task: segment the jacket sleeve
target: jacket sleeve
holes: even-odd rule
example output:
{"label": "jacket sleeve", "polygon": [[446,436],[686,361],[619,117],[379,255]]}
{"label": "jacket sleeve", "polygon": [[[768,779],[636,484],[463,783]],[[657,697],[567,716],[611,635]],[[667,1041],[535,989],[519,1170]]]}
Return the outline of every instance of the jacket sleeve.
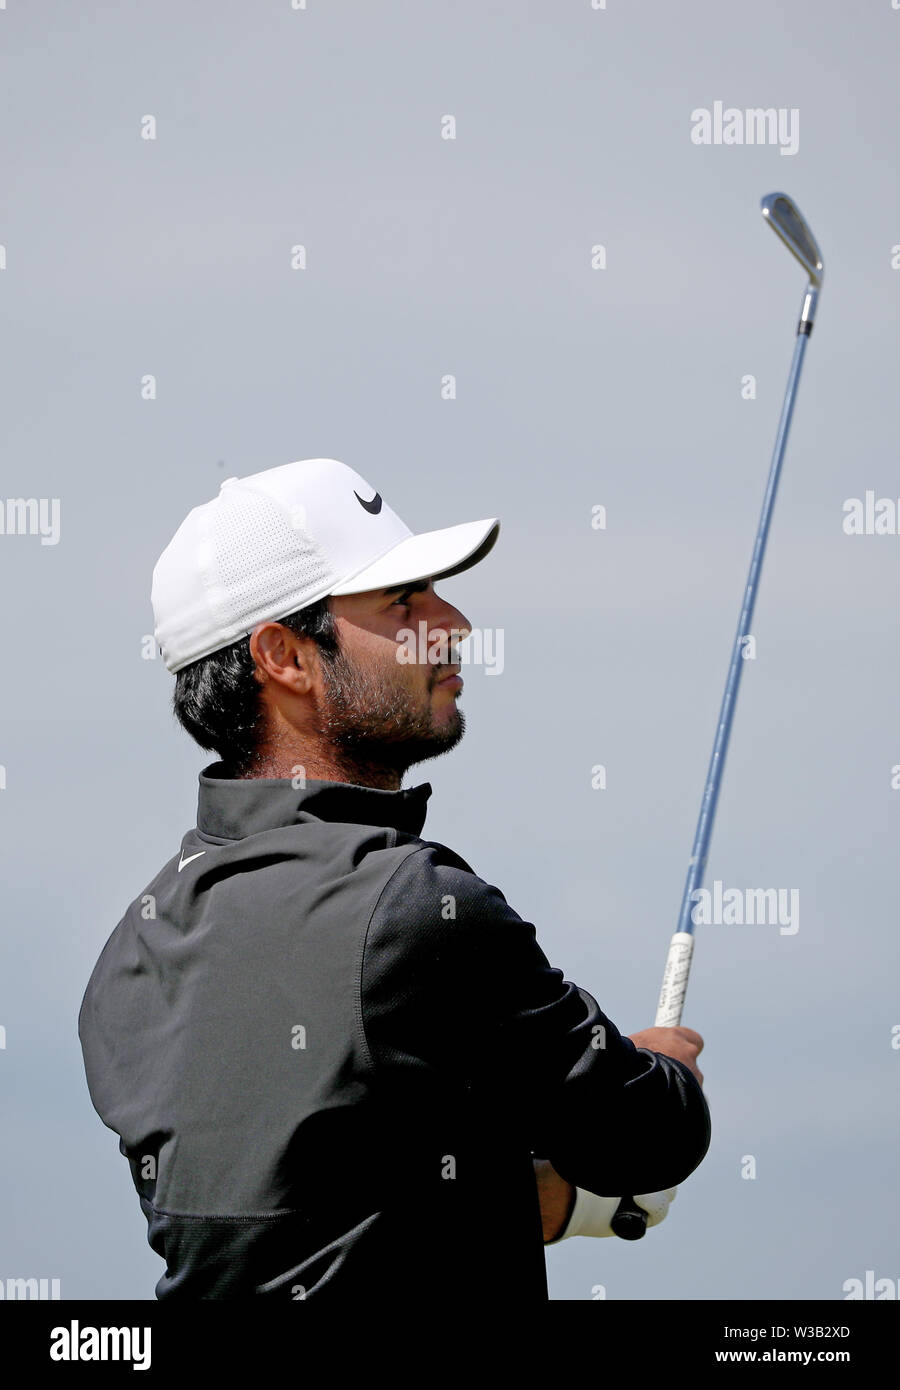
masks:
{"label": "jacket sleeve", "polygon": [[538,946],[534,926],[517,915],[500,890],[479,878],[462,859],[444,846],[427,842],[403,860],[383,891],[371,917],[363,953],[360,984],[364,1033],[374,1064],[431,1066],[450,1076],[489,1103],[536,1153],[548,1157],[559,1173],[574,1185],[604,1196],[655,1191],[680,1184],[701,1162],[710,1144],[710,1115],[700,1086],[685,1064],[635,1045],[620,1033],[589,992],[564,979]]}

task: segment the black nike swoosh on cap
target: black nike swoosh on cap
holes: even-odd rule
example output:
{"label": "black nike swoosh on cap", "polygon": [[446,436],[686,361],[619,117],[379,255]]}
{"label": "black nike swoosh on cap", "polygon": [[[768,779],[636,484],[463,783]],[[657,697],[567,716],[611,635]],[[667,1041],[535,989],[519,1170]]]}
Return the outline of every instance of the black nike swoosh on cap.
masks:
{"label": "black nike swoosh on cap", "polygon": [[371,514],[376,515],[379,513],[382,507],[382,497],[377,491],[373,498],[367,501],[361,498],[354,490],[354,495],[365,510]]}

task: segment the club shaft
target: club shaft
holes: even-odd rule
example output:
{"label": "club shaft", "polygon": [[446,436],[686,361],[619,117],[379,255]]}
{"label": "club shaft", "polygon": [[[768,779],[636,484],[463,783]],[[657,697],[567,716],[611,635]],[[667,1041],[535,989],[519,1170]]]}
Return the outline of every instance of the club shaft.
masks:
{"label": "club shaft", "polygon": [[[800,374],[811,325],[804,308],[797,336],[739,620],[735,638],[679,915],[677,930],[670,945],[655,1022],[656,1027],[680,1025],[691,963],[694,924],[691,915],[694,904],[694,894],[702,885],[744,660],[742,641],[750,632],[760,576]],[[628,1240],[640,1239],[646,1228],[646,1215],[630,1197],[623,1197],[611,1223],[616,1234]]]}
{"label": "club shaft", "polygon": [[762,566],[808,335],[801,331],[797,336],[765,493],[727,678],[678,919],[677,933],[691,934],[694,926],[691,915],[694,904],[693,894],[702,886],[742,672],[744,666],[743,641],[750,633]]}

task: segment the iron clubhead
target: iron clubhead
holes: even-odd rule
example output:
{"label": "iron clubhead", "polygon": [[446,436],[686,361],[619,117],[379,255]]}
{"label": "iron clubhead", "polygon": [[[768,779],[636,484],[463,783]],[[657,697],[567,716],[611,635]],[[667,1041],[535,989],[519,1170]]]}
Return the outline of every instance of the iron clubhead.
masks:
{"label": "iron clubhead", "polygon": [[814,288],[818,289],[821,285],[824,273],[824,263],[817,243],[799,209],[792,199],[783,192],[774,192],[761,199],[761,211],[763,216],[805,269]]}

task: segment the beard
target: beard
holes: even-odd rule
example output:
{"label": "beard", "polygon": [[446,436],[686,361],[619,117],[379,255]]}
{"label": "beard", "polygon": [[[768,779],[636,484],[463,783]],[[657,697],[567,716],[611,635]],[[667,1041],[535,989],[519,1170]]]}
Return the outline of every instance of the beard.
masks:
{"label": "beard", "polygon": [[319,653],[325,694],[318,708],[319,736],[331,746],[349,781],[372,784],[381,775],[403,775],[412,766],[445,753],[457,745],[465,732],[465,719],[454,700],[452,708],[436,716],[430,695],[434,683],[443,673],[440,668],[430,668],[425,688],[415,688],[403,677],[404,666],[397,661],[376,669],[351,663],[340,648],[335,654]]}

